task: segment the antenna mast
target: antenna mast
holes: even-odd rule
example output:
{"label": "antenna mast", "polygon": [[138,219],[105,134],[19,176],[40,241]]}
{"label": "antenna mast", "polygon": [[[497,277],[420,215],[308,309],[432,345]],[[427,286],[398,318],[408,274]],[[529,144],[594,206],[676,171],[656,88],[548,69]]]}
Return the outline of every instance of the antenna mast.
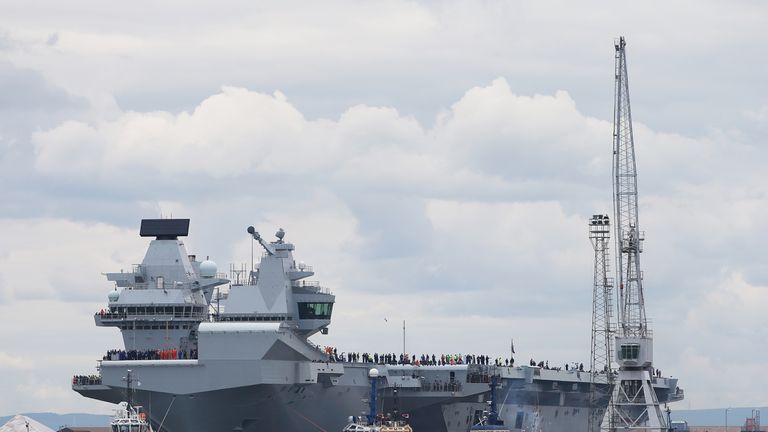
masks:
{"label": "antenna mast", "polygon": [[[613,332],[612,323],[612,312],[613,304],[612,300],[613,278],[609,277],[610,267],[610,220],[608,215],[593,215],[589,223],[589,237],[594,249],[594,266],[591,347],[590,378],[590,396],[588,424],[588,432],[599,432],[601,423],[606,412],[604,408],[611,401],[611,389],[613,382],[613,370],[611,361]],[[612,427],[611,422],[613,416],[607,416],[606,426]]]}
{"label": "antenna mast", "polygon": [[640,256],[644,234],[639,228],[638,207],[637,176],[633,136],[624,37],[615,42],[615,85],[613,151],[614,161],[613,167],[614,181],[613,186],[616,235],[618,292],[619,334],[616,340],[616,351],[619,368],[617,382],[613,390],[609,425],[602,426],[614,430],[666,431],[667,425],[651,383],[653,352],[652,333],[648,327],[645,309]]}
{"label": "antenna mast", "polygon": [[406,320],[403,320],[403,356],[405,359],[406,355]]}
{"label": "antenna mast", "polygon": [[126,377],[123,377],[123,379],[126,383],[126,393],[127,409],[130,414],[132,408],[133,402],[133,389],[132,385],[133,383],[132,372],[129,368],[127,371]]}

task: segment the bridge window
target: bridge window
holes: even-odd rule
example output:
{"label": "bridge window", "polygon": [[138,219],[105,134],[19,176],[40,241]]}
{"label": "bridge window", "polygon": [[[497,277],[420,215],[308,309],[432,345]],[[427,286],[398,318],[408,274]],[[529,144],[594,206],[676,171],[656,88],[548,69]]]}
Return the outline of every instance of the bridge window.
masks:
{"label": "bridge window", "polygon": [[620,360],[637,360],[639,357],[639,344],[626,344],[621,346],[620,351]]}
{"label": "bridge window", "polygon": [[322,303],[318,303],[298,302],[299,319],[330,319],[332,311],[333,303],[324,302]]}

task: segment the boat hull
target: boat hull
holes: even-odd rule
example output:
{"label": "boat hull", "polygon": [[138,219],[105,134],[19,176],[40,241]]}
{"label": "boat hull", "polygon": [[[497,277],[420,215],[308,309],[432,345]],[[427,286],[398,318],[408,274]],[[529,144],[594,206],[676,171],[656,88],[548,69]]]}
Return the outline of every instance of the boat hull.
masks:
{"label": "boat hull", "polygon": [[[497,398],[500,418],[513,431],[587,431],[590,399],[590,375],[584,372],[545,370],[527,367],[499,367],[472,365],[445,366],[375,365],[364,363],[334,363],[291,361],[245,361],[232,359],[217,361],[189,360],[155,361],[104,361],[101,366],[102,383],[97,385],[74,385],[73,389],[87,397],[115,403],[125,400],[123,378],[130,369],[141,385],[134,389],[134,401],[144,407],[155,429],[170,432],[247,431],[341,431],[350,415],[364,415],[369,391],[368,371],[375,366],[379,371],[379,412],[408,413],[414,430],[432,432],[465,432],[482,417],[490,396],[489,376],[500,376]],[[673,401],[677,381],[660,379],[654,385],[660,402]],[[602,394],[611,394],[603,375],[596,385]],[[607,398],[597,403],[601,414],[607,406]]]}

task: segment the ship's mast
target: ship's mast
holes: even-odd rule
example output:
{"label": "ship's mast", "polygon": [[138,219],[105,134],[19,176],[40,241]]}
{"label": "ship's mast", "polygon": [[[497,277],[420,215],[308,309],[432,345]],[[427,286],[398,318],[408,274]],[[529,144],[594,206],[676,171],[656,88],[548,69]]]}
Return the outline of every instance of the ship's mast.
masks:
{"label": "ship's mast", "polygon": [[[610,403],[611,387],[613,380],[613,370],[611,361],[613,332],[612,319],[613,304],[612,300],[613,278],[609,276],[610,268],[610,219],[608,215],[593,215],[589,223],[589,237],[594,249],[593,296],[591,342],[590,381],[590,396],[588,424],[588,432],[594,432],[598,431],[604,416],[606,403]],[[612,417],[608,415],[606,426],[610,423]]]}
{"label": "ship's mast", "polygon": [[133,400],[133,388],[132,386],[133,382],[132,371],[128,368],[126,376],[122,378],[126,383],[126,396],[127,408],[129,414],[132,410]]}
{"label": "ship's mast", "polygon": [[613,169],[614,179],[613,183],[617,257],[619,332],[616,342],[616,351],[619,370],[611,401],[610,421],[602,427],[612,430],[666,431],[666,422],[651,384],[651,376],[654,372],[653,365],[652,336],[646,317],[640,260],[644,235],[639,227],[637,177],[630,105],[625,47],[625,41],[622,36],[615,44],[615,85],[613,151],[614,159]]}

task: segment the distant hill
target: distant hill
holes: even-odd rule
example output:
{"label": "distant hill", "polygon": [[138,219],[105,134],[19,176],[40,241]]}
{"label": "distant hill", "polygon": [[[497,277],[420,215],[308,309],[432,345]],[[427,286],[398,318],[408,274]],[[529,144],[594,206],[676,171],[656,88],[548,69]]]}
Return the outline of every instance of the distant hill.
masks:
{"label": "distant hill", "polygon": [[[21,414],[33,419],[54,430],[58,430],[61,426],[80,427],[94,426],[99,427],[108,427],[112,416],[106,415],[102,415],[82,413],[63,414],[49,413],[23,413]],[[0,425],[6,424],[14,415],[0,417]]]}
{"label": "distant hill", "polygon": [[[686,420],[690,426],[725,426],[725,408],[717,408],[715,409],[687,410],[673,410],[671,414],[672,420]],[[768,407],[750,407],[746,408],[743,407],[739,408],[728,408],[728,426],[744,425],[746,417],[752,417],[752,409],[758,409],[766,416],[763,423],[768,425]]]}

